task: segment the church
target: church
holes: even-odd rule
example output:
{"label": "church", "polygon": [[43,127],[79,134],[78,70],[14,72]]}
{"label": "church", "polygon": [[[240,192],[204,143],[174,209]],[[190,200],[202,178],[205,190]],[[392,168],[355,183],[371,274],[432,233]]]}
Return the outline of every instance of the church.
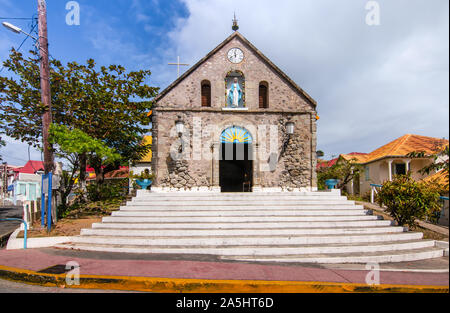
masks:
{"label": "church", "polygon": [[155,176],[152,187],[153,191],[206,191],[239,192],[290,191],[316,191],[316,139],[317,103],[241,34],[235,20],[232,34],[160,93],[155,100],[152,117],[152,166]]}

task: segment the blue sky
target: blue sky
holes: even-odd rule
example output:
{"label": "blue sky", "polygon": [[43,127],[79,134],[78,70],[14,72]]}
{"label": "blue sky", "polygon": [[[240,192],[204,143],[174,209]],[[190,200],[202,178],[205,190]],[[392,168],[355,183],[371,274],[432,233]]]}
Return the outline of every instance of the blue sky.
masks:
{"label": "blue sky", "polygon": [[[368,26],[365,22],[368,11],[365,7],[367,0],[281,0],[275,3],[268,0],[94,0],[80,0],[80,26],[66,25],[66,0],[47,0],[50,52],[52,56],[65,62],[72,61],[84,62],[87,58],[94,58],[99,65],[122,64],[129,70],[150,69],[153,74],[148,83],[163,88],[176,79],[176,67],[167,65],[180,55],[182,61],[192,65],[231,34],[231,20],[235,10],[240,26],[240,32],[318,102],[318,149],[323,150],[328,158],[340,153],[369,152],[386,143],[408,133],[443,138],[449,136],[449,62],[449,42],[448,38],[449,14],[449,0],[379,0],[380,12],[380,26]],[[0,0],[0,17],[32,17],[36,12],[36,1]],[[8,145],[0,152],[9,163],[20,165],[28,159],[27,146],[8,139]],[[0,27],[0,62],[5,60],[11,47],[17,47],[25,38]],[[27,21],[9,21],[27,30],[29,26]],[[29,40],[20,51],[25,52],[32,47]],[[40,159],[40,153],[32,150],[32,159]]]}

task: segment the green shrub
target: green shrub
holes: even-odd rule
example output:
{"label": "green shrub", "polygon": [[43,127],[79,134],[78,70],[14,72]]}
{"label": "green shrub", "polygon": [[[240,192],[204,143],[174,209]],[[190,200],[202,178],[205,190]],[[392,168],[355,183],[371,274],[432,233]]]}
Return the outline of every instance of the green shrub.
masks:
{"label": "green shrub", "polygon": [[86,186],[87,190],[87,197],[88,201],[101,201],[113,199],[122,198],[126,196],[126,189],[123,187],[126,186],[122,180],[116,180],[118,181],[106,182],[99,185],[95,183],[89,184]]}
{"label": "green shrub", "polygon": [[385,182],[377,195],[376,199],[380,206],[384,205],[387,211],[394,219],[401,226],[407,225],[411,227],[416,227],[415,220],[429,218],[435,215],[436,212],[440,210],[439,188],[433,184],[421,182],[417,182],[408,175],[403,175],[395,176],[393,180]]}

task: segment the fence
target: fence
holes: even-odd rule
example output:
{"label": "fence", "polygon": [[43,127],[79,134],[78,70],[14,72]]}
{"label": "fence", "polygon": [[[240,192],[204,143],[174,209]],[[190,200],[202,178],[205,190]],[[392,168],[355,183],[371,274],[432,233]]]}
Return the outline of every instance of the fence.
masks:
{"label": "fence", "polygon": [[381,188],[382,186],[383,185],[374,184],[370,184],[371,190],[371,196],[370,200],[372,204],[375,202],[375,196],[378,192],[377,188]]}

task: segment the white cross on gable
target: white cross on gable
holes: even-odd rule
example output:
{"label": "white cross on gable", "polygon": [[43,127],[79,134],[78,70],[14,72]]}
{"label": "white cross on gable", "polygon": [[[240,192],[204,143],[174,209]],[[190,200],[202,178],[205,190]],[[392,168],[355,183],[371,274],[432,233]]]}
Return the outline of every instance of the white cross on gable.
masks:
{"label": "white cross on gable", "polygon": [[189,66],[189,64],[180,63],[180,58],[178,55],[177,59],[177,63],[168,63],[168,65],[177,65],[177,78],[181,77],[180,76],[180,66]]}

